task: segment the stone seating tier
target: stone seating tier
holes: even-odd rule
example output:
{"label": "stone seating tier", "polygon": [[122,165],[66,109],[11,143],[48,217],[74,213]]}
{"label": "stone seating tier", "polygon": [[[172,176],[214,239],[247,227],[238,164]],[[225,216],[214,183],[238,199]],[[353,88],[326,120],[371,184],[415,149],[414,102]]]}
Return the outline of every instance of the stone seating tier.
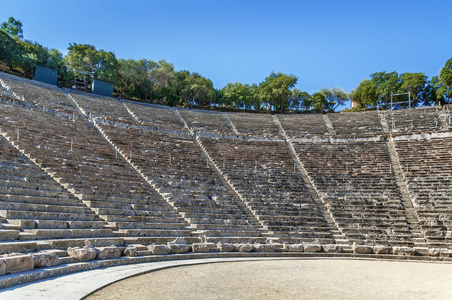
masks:
{"label": "stone seating tier", "polygon": [[[374,229],[381,233],[380,242],[386,240],[393,244],[402,237],[393,234],[393,230],[400,227],[409,228],[408,222],[404,213],[403,205],[392,168],[388,150],[385,142],[360,142],[352,140],[346,143],[335,143],[325,142],[296,144],[294,146],[300,159],[304,165],[309,176],[323,198],[334,219],[341,227],[341,231],[351,240],[358,239],[366,243],[374,243],[372,235],[365,237],[371,233],[369,229]],[[354,224],[353,229],[359,229],[358,232],[350,232],[346,229]]]}
{"label": "stone seating tier", "polygon": [[180,119],[172,109],[166,107],[160,106],[149,106],[145,104],[136,103],[130,102],[123,102],[126,107],[130,109],[137,118],[145,125],[157,126],[162,128],[173,129],[181,129],[185,126]]}
{"label": "stone seating tier", "polygon": [[190,128],[196,131],[204,131],[206,132],[231,134],[233,132],[228,123],[221,113],[215,112],[208,112],[196,111],[184,109],[178,109],[179,113],[187,123]]}
{"label": "stone seating tier", "polygon": [[274,137],[280,137],[279,131],[277,126],[274,122],[271,115],[267,114],[233,113],[227,113],[227,116],[240,134],[253,135],[259,136]]}
{"label": "stone seating tier", "polygon": [[27,79],[10,75],[0,72],[0,86],[4,84],[20,99],[28,103],[31,103],[41,108],[49,110],[53,110],[69,114],[75,113],[75,109],[59,88]]}
{"label": "stone seating tier", "polygon": [[[131,162],[153,185],[157,191],[166,197],[168,202],[182,215],[186,218],[198,214],[202,214],[206,217],[212,216],[211,221],[204,220],[204,224],[191,223],[194,228],[204,228],[201,230],[208,230],[210,236],[222,233],[218,230],[211,229],[219,227],[215,220],[219,218],[231,219],[232,223],[229,226],[236,236],[256,236],[261,235],[245,208],[233,196],[208,164],[207,159],[202,156],[193,138],[187,135],[176,135],[130,128],[114,127],[101,125],[102,131],[113,144],[126,154],[128,149],[133,149]],[[235,219],[245,220],[245,224],[234,223]]]}

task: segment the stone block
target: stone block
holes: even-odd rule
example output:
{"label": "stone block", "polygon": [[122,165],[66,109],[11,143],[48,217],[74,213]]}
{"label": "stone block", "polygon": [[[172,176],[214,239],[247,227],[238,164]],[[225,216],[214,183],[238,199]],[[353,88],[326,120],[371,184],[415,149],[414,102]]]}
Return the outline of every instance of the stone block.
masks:
{"label": "stone block", "polygon": [[322,246],[319,244],[305,243],[307,244],[303,244],[304,250],[304,252],[322,252]]}
{"label": "stone block", "polygon": [[441,249],[437,248],[431,248],[429,251],[429,255],[434,257],[438,257],[441,251]]}
{"label": "stone block", "polygon": [[376,254],[392,254],[393,252],[393,251],[392,247],[388,246],[378,245],[373,247],[373,252]]}
{"label": "stone block", "polygon": [[21,253],[26,252],[32,252],[37,250],[37,242],[8,242],[4,243],[0,243],[0,254],[7,254],[17,252]]}
{"label": "stone block", "polygon": [[218,242],[217,244],[217,248],[218,248],[220,252],[234,252],[235,248],[235,244],[225,243]]}
{"label": "stone block", "polygon": [[132,246],[135,247],[137,251],[148,250],[148,247],[141,244],[131,244],[128,246]]}
{"label": "stone block", "polygon": [[429,256],[430,254],[429,248],[427,247],[416,247],[414,248],[415,252],[416,255],[425,256]]}
{"label": "stone block", "polygon": [[256,243],[254,246],[254,251],[259,252],[275,252],[275,246],[271,244],[264,244]]}
{"label": "stone block", "polygon": [[124,251],[124,255],[128,256],[129,257],[136,257],[137,255],[137,248],[135,246],[131,245],[129,245]]}
{"label": "stone block", "polygon": [[373,252],[372,247],[364,245],[358,245],[354,244],[353,247],[353,253],[358,254],[372,254]]}
{"label": "stone block", "polygon": [[209,252],[209,248],[207,244],[202,242],[200,243],[194,243],[191,245],[193,254],[194,253],[207,253]]}
{"label": "stone block", "polygon": [[70,247],[67,249],[68,255],[81,262],[93,260],[95,259],[97,255],[97,251],[95,248],[86,246],[82,248],[78,247]]}
{"label": "stone block", "polygon": [[274,244],[275,250],[273,251],[278,252],[285,252],[286,250],[286,245],[282,243],[272,243],[273,246]]}
{"label": "stone block", "polygon": [[441,249],[439,255],[439,257],[446,258],[451,257],[452,255],[452,251],[448,249]]}
{"label": "stone block", "polygon": [[181,254],[186,253],[189,251],[189,247],[188,244],[180,244],[168,243],[168,248],[170,249],[170,253],[175,254]]}
{"label": "stone block", "polygon": [[236,244],[235,247],[236,251],[241,252],[250,252],[254,250],[254,246],[251,244]]}
{"label": "stone block", "polygon": [[0,260],[0,275],[2,275],[6,274],[6,264],[5,260],[1,259]]}
{"label": "stone block", "polygon": [[289,252],[304,252],[304,248],[303,244],[286,244],[286,251]]}
{"label": "stone block", "polygon": [[322,246],[324,251],[324,252],[329,253],[342,253],[343,251],[342,247],[340,245],[334,244],[327,244]]}
{"label": "stone block", "polygon": [[187,244],[186,240],[184,238],[180,237],[179,237],[174,240],[170,242],[167,243],[169,244]]}
{"label": "stone block", "polygon": [[165,255],[170,253],[170,248],[165,245],[151,244],[153,245],[149,245],[148,248],[152,253],[152,254],[157,255]]}
{"label": "stone block", "polygon": [[9,241],[16,240],[19,238],[20,232],[19,230],[2,230],[4,229],[0,230],[0,240],[3,241]]}
{"label": "stone block", "polygon": [[393,253],[394,255],[407,256],[413,256],[415,255],[415,251],[414,248],[408,247],[393,247]]}
{"label": "stone block", "polygon": [[17,254],[11,254],[3,257],[4,262],[5,260],[6,266],[6,274],[26,271],[34,269],[34,263],[33,259],[31,255]]}
{"label": "stone block", "polygon": [[100,247],[96,248],[97,252],[96,260],[97,259],[111,259],[118,258],[121,256],[121,252],[119,248],[115,246],[109,246],[105,247]]}
{"label": "stone block", "polygon": [[59,265],[60,263],[59,257],[54,253],[46,251],[41,252],[33,253],[31,255],[34,262],[34,268],[49,267]]}

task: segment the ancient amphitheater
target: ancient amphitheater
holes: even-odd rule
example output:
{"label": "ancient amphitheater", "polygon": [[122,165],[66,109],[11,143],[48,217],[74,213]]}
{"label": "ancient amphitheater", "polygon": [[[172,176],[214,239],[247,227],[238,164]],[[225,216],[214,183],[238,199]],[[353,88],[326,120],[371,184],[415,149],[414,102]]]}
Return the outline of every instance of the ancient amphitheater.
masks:
{"label": "ancient amphitheater", "polygon": [[0,73],[0,288],[4,289],[33,281],[97,268],[153,262],[192,259],[294,257],[344,257],[448,262],[452,259],[452,145],[451,114],[449,106],[355,113],[280,115],[211,112],[159,106],[100,97],[85,93],[62,89]]}

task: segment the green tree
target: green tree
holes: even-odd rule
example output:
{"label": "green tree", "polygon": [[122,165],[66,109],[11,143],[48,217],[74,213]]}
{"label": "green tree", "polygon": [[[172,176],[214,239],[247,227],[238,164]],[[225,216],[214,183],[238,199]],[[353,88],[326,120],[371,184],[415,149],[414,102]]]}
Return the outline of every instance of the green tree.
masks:
{"label": "green tree", "polygon": [[374,107],[378,104],[379,98],[377,94],[375,85],[370,79],[365,79],[361,81],[356,89],[351,91],[350,96],[351,100],[361,108],[370,107]]}
{"label": "green tree", "polygon": [[417,106],[420,102],[422,100],[428,78],[422,73],[404,73],[400,75],[401,84],[401,88],[403,92],[409,93],[412,101],[411,103],[413,107]]}
{"label": "green tree", "polygon": [[442,102],[449,103],[451,103],[450,102],[452,98],[452,58],[450,58],[446,63],[444,67],[440,70],[439,79],[440,80],[439,84],[440,86],[438,92],[439,96],[443,98]]}
{"label": "green tree", "polygon": [[8,20],[7,22],[2,22],[0,29],[12,36],[19,39],[23,39],[23,28],[22,30],[23,25],[21,21],[20,20],[16,20],[15,18],[11,16]]}
{"label": "green tree", "polygon": [[391,94],[398,93],[400,90],[401,84],[400,79],[397,72],[394,71],[389,73],[383,72],[377,72],[370,75],[371,81],[373,83],[380,102],[384,104],[390,103],[391,98]]}
{"label": "green tree", "polygon": [[23,52],[22,45],[15,39],[10,36],[6,31],[0,30],[0,60],[9,66],[10,69],[12,69],[20,64],[22,53]]}
{"label": "green tree", "polygon": [[[69,44],[68,50],[70,50],[64,59],[65,64],[71,68],[86,72],[92,73],[94,77],[103,80],[112,82],[116,85],[117,80],[119,64],[114,53],[101,50],[98,51],[93,45],[72,43],[74,44]],[[88,83],[90,79],[88,75]]]}
{"label": "green tree", "polygon": [[335,87],[332,87],[332,89],[322,88],[319,92],[324,95],[327,101],[327,106],[324,108],[327,110],[333,111],[340,105],[344,105],[345,101],[349,100],[349,96],[343,89]]}
{"label": "green tree", "polygon": [[265,80],[265,81],[261,83],[260,92],[261,99],[269,104],[270,108],[276,111],[280,111],[282,113],[289,108],[289,98],[291,94],[291,90],[296,84],[298,79],[293,75],[288,75],[281,73],[277,73],[272,72]]}
{"label": "green tree", "polygon": [[314,109],[320,112],[324,112],[325,108],[326,107],[328,106],[328,102],[326,98],[322,93],[318,92],[315,92],[310,98],[311,102]]}

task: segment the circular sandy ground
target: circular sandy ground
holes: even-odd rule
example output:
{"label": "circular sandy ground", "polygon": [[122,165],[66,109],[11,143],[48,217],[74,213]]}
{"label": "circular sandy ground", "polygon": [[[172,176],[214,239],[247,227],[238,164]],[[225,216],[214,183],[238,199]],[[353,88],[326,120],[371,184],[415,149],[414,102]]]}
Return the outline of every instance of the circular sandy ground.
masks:
{"label": "circular sandy ground", "polygon": [[216,263],[170,268],[126,279],[113,284],[91,295],[86,299],[244,299],[452,299],[452,264],[364,260],[305,260],[280,260]]}

